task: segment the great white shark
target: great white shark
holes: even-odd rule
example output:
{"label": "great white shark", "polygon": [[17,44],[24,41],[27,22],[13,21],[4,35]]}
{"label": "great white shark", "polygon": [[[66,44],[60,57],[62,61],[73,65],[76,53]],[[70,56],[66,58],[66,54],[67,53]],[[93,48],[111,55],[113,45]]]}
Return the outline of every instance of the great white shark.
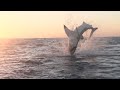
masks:
{"label": "great white shark", "polygon": [[96,27],[97,28],[93,28],[93,26],[84,22],[83,21],[82,25],[79,26],[74,29],[76,30],[73,30],[73,31],[68,28],[64,25],[64,29],[67,36],[68,36],[69,42],[69,51],[71,55],[73,55],[77,47],[79,41],[84,39],[83,34],[83,33],[89,29],[91,29],[91,32],[89,38],[90,39],[93,34],[98,28]]}

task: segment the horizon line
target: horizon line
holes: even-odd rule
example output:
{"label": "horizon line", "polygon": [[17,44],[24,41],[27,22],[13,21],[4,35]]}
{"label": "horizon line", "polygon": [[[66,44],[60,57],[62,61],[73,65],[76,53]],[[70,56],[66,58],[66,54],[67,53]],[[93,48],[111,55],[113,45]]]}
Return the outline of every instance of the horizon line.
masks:
{"label": "horizon line", "polygon": [[[34,38],[30,37],[18,37],[14,38],[13,36],[13,38],[5,37],[1,37],[0,39],[44,39],[57,38],[68,38],[66,37],[40,37],[36,38],[32,37]],[[91,38],[101,38],[114,37],[120,37],[120,36],[95,36]]]}

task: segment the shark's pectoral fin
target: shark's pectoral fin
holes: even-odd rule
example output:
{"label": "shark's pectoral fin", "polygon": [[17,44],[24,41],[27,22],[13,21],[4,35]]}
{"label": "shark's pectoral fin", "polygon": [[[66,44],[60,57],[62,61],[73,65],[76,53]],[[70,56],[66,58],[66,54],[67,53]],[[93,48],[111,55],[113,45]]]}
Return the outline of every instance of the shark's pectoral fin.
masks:
{"label": "shark's pectoral fin", "polygon": [[90,34],[89,38],[91,38],[91,37],[93,34],[98,28],[93,28]]}

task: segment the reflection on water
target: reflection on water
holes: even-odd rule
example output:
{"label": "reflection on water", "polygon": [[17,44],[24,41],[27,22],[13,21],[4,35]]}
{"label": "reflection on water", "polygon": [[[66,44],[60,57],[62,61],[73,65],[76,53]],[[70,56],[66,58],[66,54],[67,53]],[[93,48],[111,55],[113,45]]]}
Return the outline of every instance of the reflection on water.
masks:
{"label": "reflection on water", "polygon": [[67,39],[57,39],[53,38],[49,39],[21,39],[0,39],[0,78],[6,78],[13,79],[17,78],[19,79],[26,78],[33,79],[31,78],[38,79],[56,79],[54,78],[61,79],[72,79],[76,78],[78,79],[85,78],[83,79],[91,78],[95,79],[114,78],[120,78],[120,51],[120,42],[119,37],[114,38],[110,37],[112,38],[93,38],[90,40],[86,42],[81,45],[82,46],[80,49],[79,44],[77,50],[74,56],[70,56],[68,52],[67,51]]}

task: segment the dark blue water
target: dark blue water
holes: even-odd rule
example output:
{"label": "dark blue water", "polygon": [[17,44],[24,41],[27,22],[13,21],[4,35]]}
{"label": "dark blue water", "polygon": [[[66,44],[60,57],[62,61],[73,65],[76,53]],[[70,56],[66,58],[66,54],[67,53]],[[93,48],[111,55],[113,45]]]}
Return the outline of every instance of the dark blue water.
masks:
{"label": "dark blue water", "polygon": [[67,50],[67,46],[68,42],[67,39],[60,38],[42,39],[36,38],[38,39],[0,39],[0,78],[3,79],[24,79],[22,78],[29,79],[82,79],[119,79],[120,77],[120,37],[108,37],[104,38],[93,38],[81,44],[81,48],[79,44],[74,56],[70,56],[68,51]]}

